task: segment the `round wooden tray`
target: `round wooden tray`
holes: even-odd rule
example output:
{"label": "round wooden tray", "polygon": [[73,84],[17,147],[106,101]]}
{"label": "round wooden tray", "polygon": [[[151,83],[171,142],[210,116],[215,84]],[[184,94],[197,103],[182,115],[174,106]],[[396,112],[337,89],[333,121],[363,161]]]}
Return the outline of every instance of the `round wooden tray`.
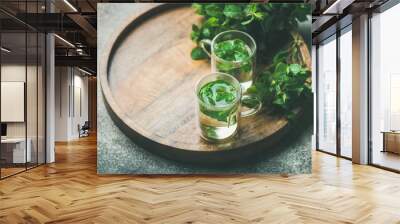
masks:
{"label": "round wooden tray", "polygon": [[285,118],[272,116],[262,113],[246,118],[241,118],[238,135],[232,141],[217,144],[207,142],[200,137],[196,107],[197,100],[195,92],[195,86],[198,80],[203,76],[210,73],[210,64],[206,61],[195,61],[191,59],[190,53],[194,45],[190,38],[191,26],[195,23],[199,23],[200,19],[188,5],[178,4],[146,4],[141,6],[137,13],[131,17],[129,21],[114,34],[111,41],[100,55],[99,74],[102,91],[109,111],[114,121],[124,133],[132,138],[146,149],[175,160],[193,163],[218,163],[241,159],[260,151],[268,150],[279,140],[288,129],[288,123]]}

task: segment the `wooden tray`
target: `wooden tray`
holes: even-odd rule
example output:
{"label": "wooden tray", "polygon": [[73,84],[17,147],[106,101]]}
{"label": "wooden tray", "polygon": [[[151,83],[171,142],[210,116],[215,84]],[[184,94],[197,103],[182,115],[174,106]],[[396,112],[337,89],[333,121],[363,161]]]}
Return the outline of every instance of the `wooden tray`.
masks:
{"label": "wooden tray", "polygon": [[197,99],[194,91],[196,83],[202,76],[210,73],[210,64],[206,61],[195,61],[191,59],[190,53],[194,45],[190,38],[191,26],[201,20],[188,5],[178,4],[141,4],[137,14],[132,16],[126,24],[115,32],[111,41],[100,54],[99,74],[102,91],[109,111],[114,121],[124,133],[132,138],[146,149],[169,158],[186,162],[216,164],[244,158],[257,152],[268,150],[279,140],[288,129],[288,121],[282,117],[275,117],[262,113],[246,118],[241,118],[239,132],[237,136],[230,142],[217,144],[204,141],[200,136],[196,107]]}

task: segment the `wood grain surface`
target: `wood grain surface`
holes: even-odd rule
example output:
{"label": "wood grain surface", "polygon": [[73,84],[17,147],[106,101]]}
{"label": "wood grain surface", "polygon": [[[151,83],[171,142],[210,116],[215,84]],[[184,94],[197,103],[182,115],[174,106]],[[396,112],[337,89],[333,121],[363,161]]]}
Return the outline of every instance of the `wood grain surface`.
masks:
{"label": "wood grain surface", "polygon": [[115,121],[127,134],[136,138],[141,137],[158,144],[164,149],[170,148],[193,152],[208,152],[225,151],[234,149],[249,150],[249,146],[255,143],[264,143],[270,146],[286,132],[288,123],[285,118],[277,116],[271,116],[264,112],[247,118],[240,118],[239,134],[231,141],[219,144],[206,142],[200,136],[197,113],[197,98],[195,92],[195,85],[201,77],[210,73],[210,64],[206,61],[195,61],[191,59],[190,53],[194,45],[190,38],[191,26],[195,23],[199,23],[200,19],[190,7],[179,5],[159,5],[155,5],[143,7],[143,10],[136,15],[132,15],[131,20],[117,30],[105,50],[100,56],[100,82],[107,105]]}
{"label": "wood grain surface", "polygon": [[114,223],[201,224],[208,223],[212,224],[221,223],[237,224],[242,223],[274,223],[285,224],[302,223],[306,224],[321,223],[350,223],[391,224],[400,223],[400,175],[368,166],[353,164],[349,161],[322,153],[313,151],[313,173],[308,175],[193,175],[145,176],[115,175],[99,176],[96,172],[96,140],[94,136],[74,142],[56,145],[56,163],[42,166],[0,181],[0,224],[29,223],[103,223],[107,224]]}

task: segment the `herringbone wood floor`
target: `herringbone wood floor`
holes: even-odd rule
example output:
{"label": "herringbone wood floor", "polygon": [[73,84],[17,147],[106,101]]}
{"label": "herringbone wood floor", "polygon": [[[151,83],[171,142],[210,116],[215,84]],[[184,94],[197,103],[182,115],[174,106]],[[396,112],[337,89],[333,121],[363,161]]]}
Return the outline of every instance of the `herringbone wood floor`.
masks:
{"label": "herringbone wood floor", "polygon": [[174,223],[337,223],[400,223],[400,175],[368,166],[351,165],[351,162],[318,152],[313,153],[313,175],[283,176],[277,175],[203,176],[97,176],[96,171],[96,139],[92,137],[80,141],[57,145],[57,163],[40,167],[7,179],[0,181],[0,223]]}

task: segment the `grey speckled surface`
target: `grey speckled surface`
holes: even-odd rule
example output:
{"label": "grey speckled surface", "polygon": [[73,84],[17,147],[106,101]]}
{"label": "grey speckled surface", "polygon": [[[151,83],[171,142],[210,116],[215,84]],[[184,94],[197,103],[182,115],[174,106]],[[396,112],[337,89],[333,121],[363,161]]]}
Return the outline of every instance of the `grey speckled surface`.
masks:
{"label": "grey speckled surface", "polygon": [[[98,92],[98,154],[97,169],[99,174],[181,174],[200,173],[204,174],[213,173],[311,173],[311,143],[312,125],[310,125],[300,134],[296,136],[292,136],[291,143],[283,146],[279,146],[259,156],[258,160],[253,163],[224,168],[212,168],[191,166],[174,162],[157,156],[136,145],[134,140],[129,138],[114,124],[105,107],[104,100],[99,87]],[[114,28],[120,26],[128,16],[132,14],[139,3],[128,3],[116,4],[104,3],[98,5],[98,56],[113,31]]]}

